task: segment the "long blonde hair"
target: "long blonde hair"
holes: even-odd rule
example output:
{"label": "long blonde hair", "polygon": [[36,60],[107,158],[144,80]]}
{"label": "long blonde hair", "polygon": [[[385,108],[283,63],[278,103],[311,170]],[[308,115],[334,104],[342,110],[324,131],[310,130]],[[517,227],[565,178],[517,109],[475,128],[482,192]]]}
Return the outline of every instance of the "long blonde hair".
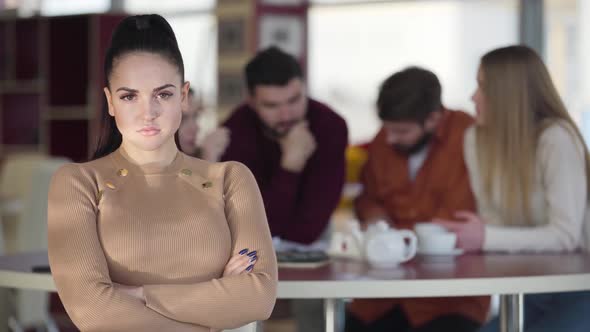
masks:
{"label": "long blonde hair", "polygon": [[[484,124],[476,128],[478,165],[483,178],[484,189],[488,199],[494,201],[493,193],[498,194],[504,219],[508,224],[532,224],[529,202],[537,174],[536,155],[539,137],[543,130],[558,121],[564,124],[574,138],[584,144],[586,167],[586,174],[590,174],[590,157],[581,133],[568,113],[553,83],[546,67],[540,57],[531,49],[525,46],[509,46],[491,51],[483,56],[480,65],[480,73],[483,77],[480,88],[483,92],[485,101]],[[590,189],[590,176],[587,176],[586,186]]]}

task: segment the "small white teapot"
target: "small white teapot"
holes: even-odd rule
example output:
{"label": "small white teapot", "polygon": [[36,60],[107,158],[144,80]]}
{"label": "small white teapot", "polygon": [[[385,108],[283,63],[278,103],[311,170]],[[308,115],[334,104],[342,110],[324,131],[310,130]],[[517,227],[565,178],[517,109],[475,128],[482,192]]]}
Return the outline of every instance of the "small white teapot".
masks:
{"label": "small white teapot", "polygon": [[405,230],[397,230],[389,226],[387,222],[383,221],[379,221],[369,226],[365,234],[364,241],[365,248],[364,253],[367,260],[374,268],[389,268],[394,267],[413,258],[416,254],[417,244],[417,238],[413,231]]}

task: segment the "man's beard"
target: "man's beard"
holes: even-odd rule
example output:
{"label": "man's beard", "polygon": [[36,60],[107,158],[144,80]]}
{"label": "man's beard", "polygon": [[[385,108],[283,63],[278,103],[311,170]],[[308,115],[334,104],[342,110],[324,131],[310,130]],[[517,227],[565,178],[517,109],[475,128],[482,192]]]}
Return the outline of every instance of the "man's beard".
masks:
{"label": "man's beard", "polygon": [[411,155],[416,153],[420,151],[426,147],[430,141],[432,137],[432,133],[428,132],[425,132],[422,136],[415,144],[411,146],[407,146],[396,144],[392,145],[394,149],[399,152],[407,155]]}
{"label": "man's beard", "polygon": [[287,121],[279,123],[275,127],[270,127],[261,121],[261,124],[266,135],[273,139],[278,140],[284,138],[288,134],[292,127],[304,119],[297,119],[295,120]]}

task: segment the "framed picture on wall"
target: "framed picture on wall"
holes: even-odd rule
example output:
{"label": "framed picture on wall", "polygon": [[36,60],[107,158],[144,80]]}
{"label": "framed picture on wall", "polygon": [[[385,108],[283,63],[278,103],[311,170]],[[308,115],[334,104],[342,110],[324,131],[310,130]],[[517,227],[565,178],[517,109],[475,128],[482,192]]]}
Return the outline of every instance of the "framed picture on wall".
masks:
{"label": "framed picture on wall", "polygon": [[236,18],[224,18],[219,20],[218,31],[218,40],[219,54],[221,55],[229,53],[233,54],[238,53],[246,52],[246,48],[247,26],[245,18],[238,17]]}
{"label": "framed picture on wall", "polygon": [[305,47],[305,23],[303,17],[291,15],[284,15],[268,14],[261,17],[259,25],[259,48],[266,48],[272,46],[276,46],[298,58],[304,57]]}

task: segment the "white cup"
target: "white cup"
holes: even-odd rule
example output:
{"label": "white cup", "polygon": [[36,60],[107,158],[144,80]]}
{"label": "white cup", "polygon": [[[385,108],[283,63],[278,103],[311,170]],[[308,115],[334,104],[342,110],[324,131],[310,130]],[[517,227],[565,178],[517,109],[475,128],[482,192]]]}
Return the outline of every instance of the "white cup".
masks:
{"label": "white cup", "polygon": [[420,223],[416,223],[414,227],[415,232],[419,237],[425,235],[440,233],[448,233],[448,231],[442,226],[437,224],[426,222],[422,222]]}
{"label": "white cup", "polygon": [[419,251],[423,253],[448,253],[452,252],[455,248],[457,240],[457,237],[455,233],[444,231],[446,232],[437,232],[423,233],[418,235],[418,243]]}

